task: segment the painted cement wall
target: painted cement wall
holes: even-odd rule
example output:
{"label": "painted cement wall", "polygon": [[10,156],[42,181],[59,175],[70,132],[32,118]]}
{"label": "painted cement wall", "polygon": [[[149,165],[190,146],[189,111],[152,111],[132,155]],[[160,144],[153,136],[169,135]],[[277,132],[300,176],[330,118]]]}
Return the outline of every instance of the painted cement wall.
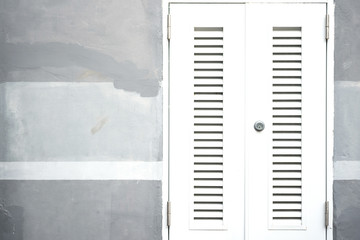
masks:
{"label": "painted cement wall", "polygon": [[[42,0],[0,0],[0,180],[0,221],[6,222],[6,210],[12,213],[16,226],[8,234],[2,224],[0,239],[32,240],[51,239],[161,239],[162,121],[162,92],[160,87],[162,78],[162,44],[161,1],[123,0],[119,1],[105,0],[54,1]],[[360,204],[360,89],[360,3],[356,0],[336,0],[335,51],[335,130],[334,169],[334,236],[336,240],[359,240]]]}
{"label": "painted cement wall", "polygon": [[[160,86],[162,79],[162,13],[161,0],[142,1],[138,0],[77,0],[52,1],[46,0],[0,0],[0,239],[33,240],[65,239],[69,240],[94,239],[101,240],[118,239],[137,240],[162,239],[162,95]],[[5,229],[8,211],[14,217],[15,229]]]}
{"label": "painted cement wall", "polygon": [[360,2],[356,0],[336,0],[335,17],[335,122],[334,177],[334,239],[339,240],[360,240],[360,230],[359,226],[360,218],[360,116],[360,11]]}

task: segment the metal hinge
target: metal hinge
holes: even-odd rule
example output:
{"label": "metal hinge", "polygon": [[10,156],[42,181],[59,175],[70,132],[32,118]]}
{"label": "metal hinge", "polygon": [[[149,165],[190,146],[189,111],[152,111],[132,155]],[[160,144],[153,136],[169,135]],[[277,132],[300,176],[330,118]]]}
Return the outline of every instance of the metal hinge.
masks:
{"label": "metal hinge", "polygon": [[325,204],[325,223],[326,229],[329,225],[329,201],[326,201]]}
{"label": "metal hinge", "polygon": [[170,227],[171,225],[171,203],[169,200],[167,203],[167,226]]}
{"label": "metal hinge", "polygon": [[169,13],[167,16],[167,39],[170,40],[171,38],[171,16]]}
{"label": "metal hinge", "polygon": [[325,37],[327,41],[329,38],[329,24],[330,20],[329,19],[330,17],[328,13],[326,16],[326,24],[325,29],[326,27],[325,31],[326,29],[326,34],[325,32],[326,36]]}

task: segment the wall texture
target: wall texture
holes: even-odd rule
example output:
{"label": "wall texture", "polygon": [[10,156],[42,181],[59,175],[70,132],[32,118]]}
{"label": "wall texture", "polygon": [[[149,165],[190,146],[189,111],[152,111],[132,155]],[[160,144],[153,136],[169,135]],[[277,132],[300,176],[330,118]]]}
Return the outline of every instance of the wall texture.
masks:
{"label": "wall texture", "polygon": [[359,42],[360,36],[360,2],[356,0],[336,0],[335,17],[335,126],[334,173],[334,239],[339,240],[356,240],[360,239],[360,230],[359,228],[360,216],[360,130],[360,46]]}
{"label": "wall texture", "polygon": [[[66,239],[70,240],[89,239],[107,240],[112,239],[140,240],[161,239],[162,229],[162,95],[160,89],[162,74],[162,11],[161,0],[144,1],[138,0],[67,0],[61,1],[39,0],[0,0],[0,239],[33,240]],[[15,220],[15,229],[5,229],[8,211]]]}
{"label": "wall texture", "polygon": [[[161,0],[85,0],[72,1],[28,0],[0,0],[0,222],[0,239],[29,240],[66,239],[117,239],[136,240],[161,239],[162,127],[162,96],[161,92],[162,64],[162,43]],[[336,0],[335,24],[335,130],[334,171],[334,240],[358,240],[360,235],[358,224],[360,220],[360,60],[360,2],[356,0]],[[9,211],[15,220],[15,229],[5,229],[6,215]]]}

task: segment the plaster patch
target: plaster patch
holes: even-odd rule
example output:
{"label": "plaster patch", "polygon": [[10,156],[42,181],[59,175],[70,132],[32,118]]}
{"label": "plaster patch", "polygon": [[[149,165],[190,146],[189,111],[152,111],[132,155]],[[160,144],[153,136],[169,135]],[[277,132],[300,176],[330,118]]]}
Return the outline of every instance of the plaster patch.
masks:
{"label": "plaster patch", "polygon": [[334,161],[351,161],[355,160],[360,159],[360,148],[358,147],[360,144],[360,134],[359,130],[360,122],[360,82],[346,81],[335,81],[335,108],[334,131]]}
{"label": "plaster patch", "polygon": [[0,161],[12,162],[37,161],[87,161],[86,157],[91,156],[90,161],[98,161],[102,158],[106,161],[161,161],[162,153],[160,148],[162,123],[161,95],[153,98],[144,98],[138,94],[115,89],[111,83],[79,83],[47,82],[35,83],[31,82],[13,83],[6,82],[0,85],[4,95],[0,96],[0,108],[1,114],[0,119],[0,130],[6,132],[0,135],[0,149],[2,149]]}
{"label": "plaster patch", "polygon": [[[5,74],[5,78],[0,80],[0,82],[29,81],[27,78],[11,78],[11,73],[19,71],[24,72],[40,72],[45,71],[52,76],[49,81],[61,81],[82,82],[86,81],[89,76],[96,77],[99,82],[109,81],[111,78],[115,88],[138,93],[144,97],[152,97],[157,96],[160,86],[159,84],[160,80],[150,69],[140,69],[134,62],[126,61],[119,62],[109,55],[100,52],[77,44],[66,44],[57,42],[47,43],[36,43],[32,44],[26,43],[12,43],[0,42],[0,71]],[[60,70],[73,67],[88,69],[84,72],[76,74],[81,77],[74,77],[72,72],[62,71]],[[50,79],[35,78],[31,81],[42,81],[46,82]]]}
{"label": "plaster patch", "polygon": [[334,180],[360,180],[360,160],[356,161],[335,161],[334,164]]}

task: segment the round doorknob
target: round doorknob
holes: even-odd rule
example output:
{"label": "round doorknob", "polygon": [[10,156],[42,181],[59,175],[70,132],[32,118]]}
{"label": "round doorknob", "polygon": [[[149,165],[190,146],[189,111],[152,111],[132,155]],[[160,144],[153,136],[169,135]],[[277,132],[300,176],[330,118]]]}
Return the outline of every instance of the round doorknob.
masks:
{"label": "round doorknob", "polygon": [[257,131],[259,131],[259,132],[264,130],[265,126],[264,122],[260,121],[256,121],[254,125],[254,129]]}

